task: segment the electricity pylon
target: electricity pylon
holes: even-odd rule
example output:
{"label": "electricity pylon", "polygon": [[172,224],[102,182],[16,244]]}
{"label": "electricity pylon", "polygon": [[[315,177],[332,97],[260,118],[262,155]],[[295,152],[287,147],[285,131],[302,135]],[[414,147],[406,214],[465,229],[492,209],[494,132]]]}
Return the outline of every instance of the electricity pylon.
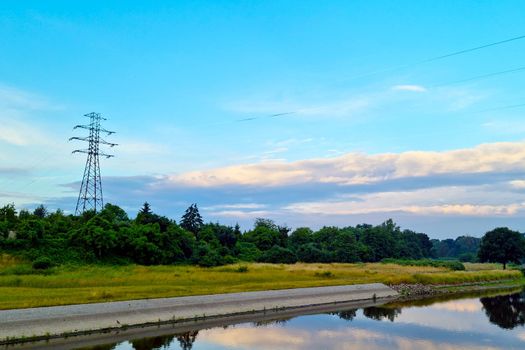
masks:
{"label": "electricity pylon", "polygon": [[100,137],[101,132],[110,135],[116,133],[108,130],[101,127],[101,121],[106,119],[102,117],[100,113],[93,112],[84,116],[90,118],[89,125],[76,125],[73,129],[81,128],[89,131],[89,136],[85,137],[72,137],[68,140],[78,140],[88,142],[88,149],[76,149],[71,153],[83,153],[87,154],[87,158],[80,190],[76,206],[75,214],[79,215],[88,210],[94,210],[95,212],[103,208],[103,199],[101,178],[99,156],[110,158],[114,156],[100,151],[100,145],[107,145],[111,147],[118,145],[106,141]]}

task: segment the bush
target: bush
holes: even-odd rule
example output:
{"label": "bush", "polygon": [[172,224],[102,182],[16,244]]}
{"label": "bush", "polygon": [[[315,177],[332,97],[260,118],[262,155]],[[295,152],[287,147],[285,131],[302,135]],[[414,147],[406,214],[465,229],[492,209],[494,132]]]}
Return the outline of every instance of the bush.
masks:
{"label": "bush", "polygon": [[244,273],[248,272],[248,266],[244,265],[239,266],[236,270],[236,272],[243,273]]}
{"label": "bush", "polygon": [[321,272],[315,272],[315,274],[313,274],[317,277],[328,278],[336,277],[335,276],[331,271],[323,271]]}
{"label": "bush", "polygon": [[195,249],[192,258],[192,262],[202,267],[212,267],[217,266],[224,265],[224,262],[221,256],[214,250],[210,248],[208,244],[204,242],[200,242]]}
{"label": "bush", "polygon": [[242,242],[238,241],[235,248],[238,252],[238,258],[243,261],[256,261],[260,258],[261,254],[261,252],[255,245],[255,244],[248,242]]}
{"label": "bush", "polygon": [[269,250],[263,253],[259,260],[261,262],[272,263],[276,263],[293,264],[297,262],[297,258],[294,252],[289,249],[285,248],[275,245]]}
{"label": "bush", "polygon": [[299,261],[307,263],[317,262],[321,262],[326,260],[324,255],[322,251],[316,247],[313,243],[307,243],[309,244],[304,244],[300,246],[297,250],[297,256]]}
{"label": "bush", "polygon": [[44,270],[51,268],[53,265],[52,260],[47,257],[43,257],[34,261],[32,265],[33,269]]}

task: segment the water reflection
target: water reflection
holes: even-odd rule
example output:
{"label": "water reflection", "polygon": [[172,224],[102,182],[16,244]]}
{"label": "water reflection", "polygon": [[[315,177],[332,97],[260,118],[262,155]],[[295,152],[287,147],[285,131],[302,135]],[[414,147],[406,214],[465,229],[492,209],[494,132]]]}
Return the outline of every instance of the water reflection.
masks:
{"label": "water reflection", "polygon": [[357,309],[348,309],[328,314],[311,315],[227,326],[135,340],[89,348],[89,350],[183,350],[238,349],[272,350],[281,349],[291,350],[336,349],[354,350],[358,349],[383,350],[389,349],[412,350],[465,349],[470,350],[493,349],[525,349],[525,292],[515,294],[478,297],[450,300],[419,301],[406,304],[394,304]]}
{"label": "water reflection", "polygon": [[[363,309],[363,315],[368,318],[379,321],[385,319],[389,320],[393,322],[397,316],[401,314],[401,308],[385,307],[369,307]],[[330,314],[335,315],[344,320],[348,321],[352,321],[357,315],[357,309],[351,309],[342,311]]]}
{"label": "water reflection", "polygon": [[513,329],[518,326],[523,326],[525,323],[525,292],[517,293],[516,294],[482,298],[480,300],[483,306],[483,308],[490,322],[497,325],[502,328],[507,329]]}
{"label": "water reflection", "polygon": [[396,317],[401,314],[401,309],[399,308],[374,307],[373,307],[368,307],[370,308],[365,308],[363,311],[364,316],[375,320],[380,321],[384,319],[389,319],[392,323]]}

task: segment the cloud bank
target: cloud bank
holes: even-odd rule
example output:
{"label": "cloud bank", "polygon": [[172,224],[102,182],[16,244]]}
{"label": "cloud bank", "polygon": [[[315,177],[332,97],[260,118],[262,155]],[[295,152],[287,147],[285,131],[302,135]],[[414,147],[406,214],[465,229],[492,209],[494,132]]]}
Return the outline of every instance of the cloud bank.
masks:
{"label": "cloud bank", "polygon": [[[437,152],[425,151],[374,154],[350,153],[338,157],[313,159],[292,162],[275,161],[236,165],[207,170],[157,176],[115,177],[105,178],[106,199],[119,204],[132,212],[136,211],[145,200],[149,201],[160,213],[177,218],[190,203],[198,203],[206,219],[233,224],[237,222],[248,228],[256,217],[268,217],[295,227],[303,225],[318,227],[325,225],[352,225],[364,222],[378,223],[391,217],[404,226],[429,233],[432,237],[449,237],[464,234],[480,235],[492,227],[504,225],[523,230],[525,207],[525,141],[483,144],[470,148]],[[70,184],[75,189],[79,184]]]}

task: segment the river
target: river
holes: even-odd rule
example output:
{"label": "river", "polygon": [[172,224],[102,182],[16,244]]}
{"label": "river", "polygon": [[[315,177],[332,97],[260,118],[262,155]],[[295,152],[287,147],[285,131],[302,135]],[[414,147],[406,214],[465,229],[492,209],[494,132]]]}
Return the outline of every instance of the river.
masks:
{"label": "river", "polygon": [[[384,306],[359,309],[350,309],[322,314],[300,316],[289,319],[273,320],[255,323],[246,323],[160,336],[126,340],[105,344],[82,346],[82,350],[176,350],[180,349],[189,350],[253,349],[257,350],[334,349],[348,350],[359,349],[374,350],[393,349],[414,350],[418,349],[429,350],[525,349],[525,291],[519,292],[449,298],[389,304]],[[34,350],[36,344],[29,347]],[[25,347],[16,346],[17,350]]]}

